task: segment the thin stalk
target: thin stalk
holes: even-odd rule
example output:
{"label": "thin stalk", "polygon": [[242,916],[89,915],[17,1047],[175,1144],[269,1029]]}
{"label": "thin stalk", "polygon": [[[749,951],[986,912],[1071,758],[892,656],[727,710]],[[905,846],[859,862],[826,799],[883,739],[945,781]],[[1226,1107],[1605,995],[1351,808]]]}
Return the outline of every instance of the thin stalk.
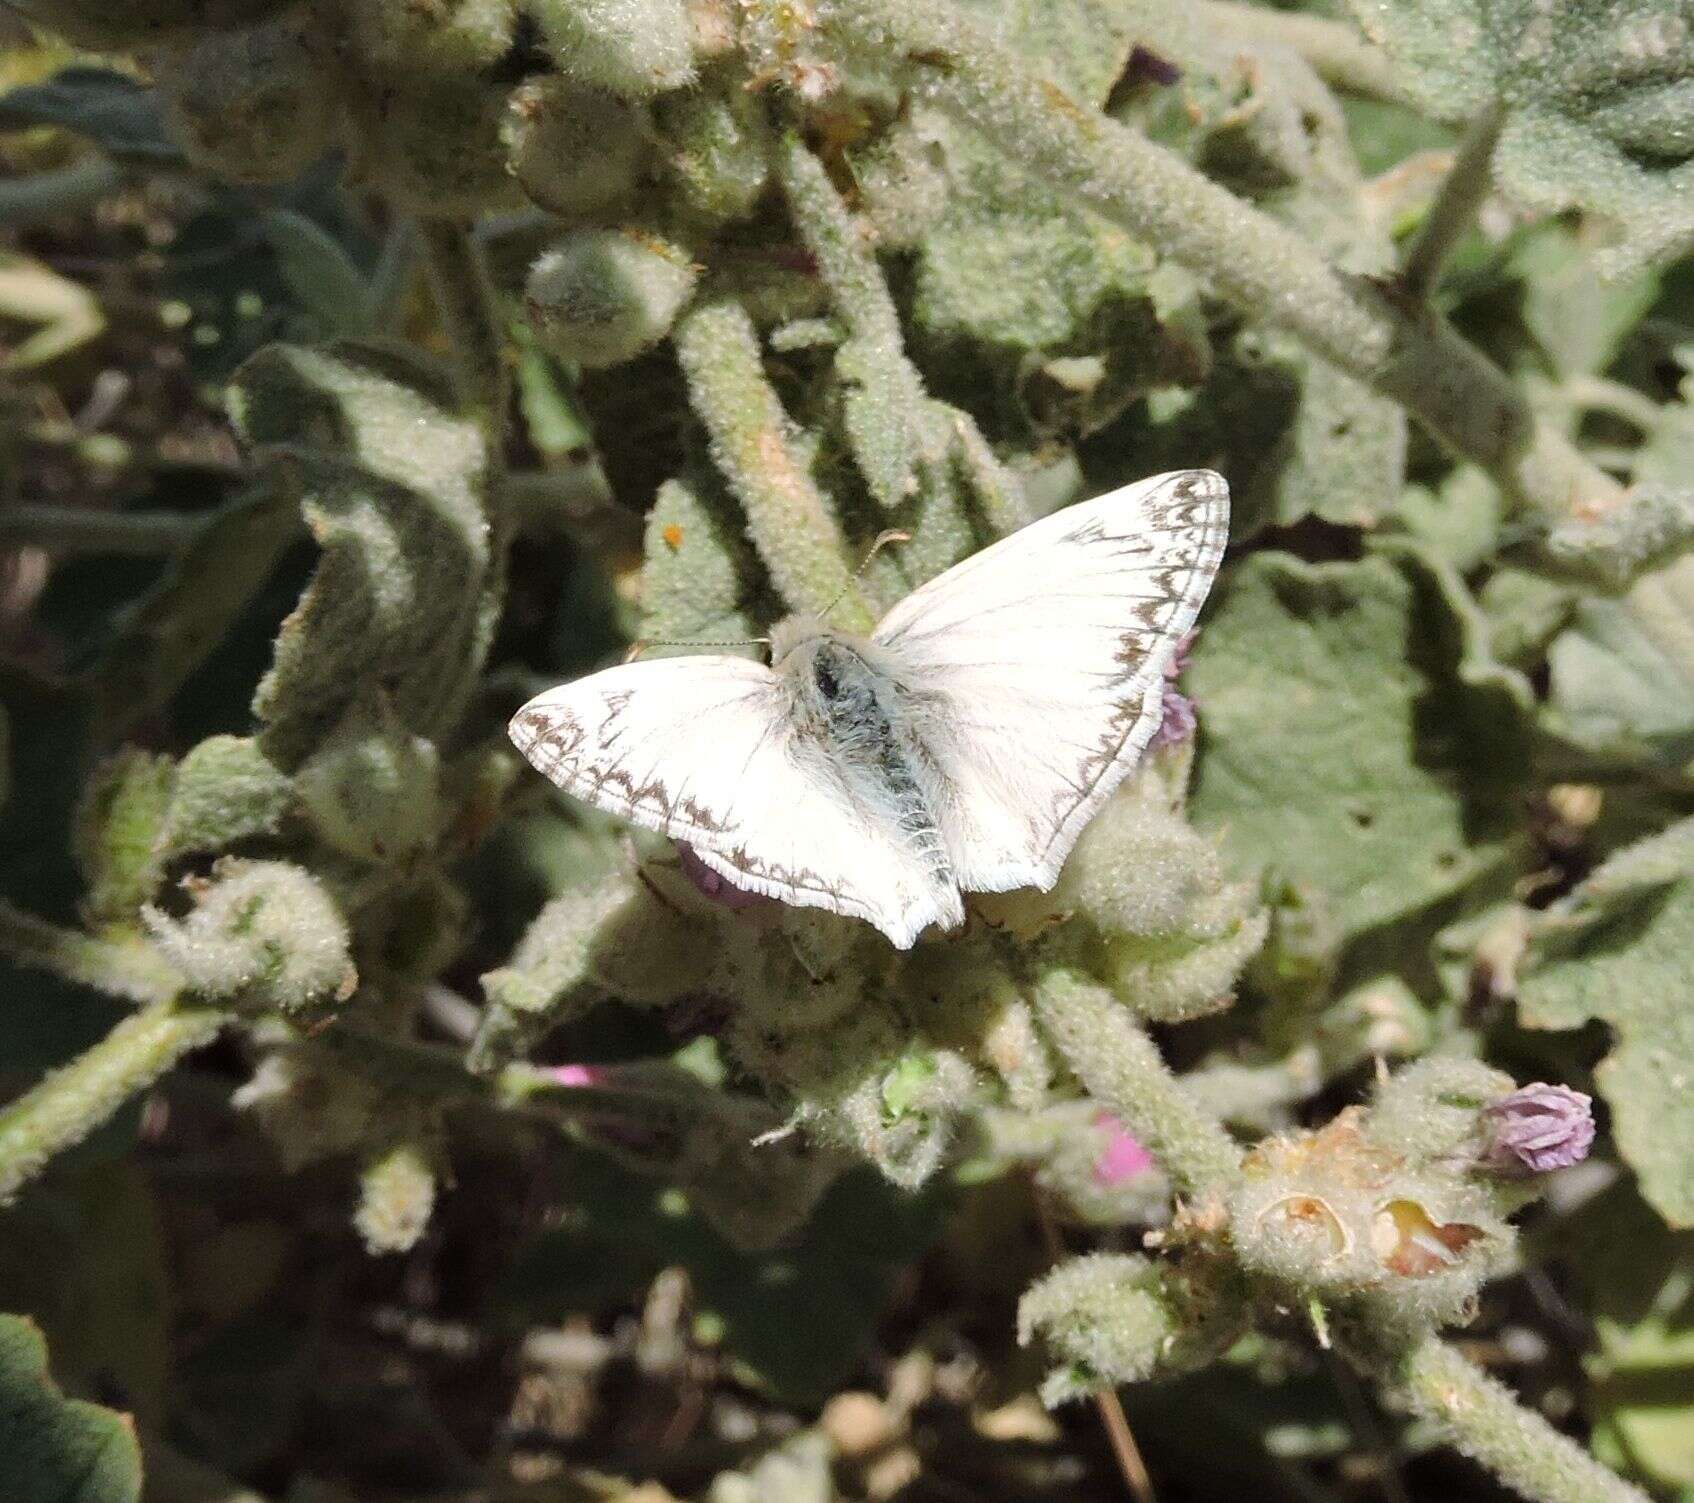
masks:
{"label": "thin stalk", "polygon": [[62,928],[23,912],[0,899],[0,952],[15,964],[48,973],[126,1001],[142,1004],[166,1002],[181,989],[181,978],[144,941],[122,942],[92,937],[77,930]]}
{"label": "thin stalk", "polygon": [[844,560],[844,543],[822,495],[791,444],[789,420],[763,368],[758,340],[751,319],[737,302],[719,298],[698,303],[679,322],[673,336],[692,402],[710,437],[712,456],[744,508],[749,535],[781,595],[794,609],[819,614],[829,612],[848,630],[867,632],[875,620]]}
{"label": "thin stalk", "polygon": [[1554,515],[1620,502],[1623,489],[1534,412],[1512,381],[1429,309],[1398,294],[1397,288],[1332,268],[1301,235],[1244,202],[1144,136],[1077,102],[1037,74],[946,0],[914,7],[895,0],[836,0],[822,23],[850,48],[881,59],[904,58],[921,94],[939,108],[976,128],[1045,185],[1121,225],[1168,257],[1191,267],[1248,315],[1289,330],[1319,355],[1400,403],[1453,450],[1487,469],[1514,498]]}
{"label": "thin stalk", "polygon": [[456,221],[426,220],[419,223],[418,232],[441,319],[459,363],[464,393],[489,425],[498,459],[499,441],[504,434],[509,395],[509,371],[496,295],[482,256],[467,226]]}
{"label": "thin stalk", "polygon": [[94,553],[135,556],[149,556],[180,551],[199,531],[206,520],[204,515],[162,511],[126,512],[46,505],[21,505],[0,511],[0,549],[34,546],[60,556]]}
{"label": "thin stalk", "polygon": [[1413,1412],[1434,1427],[1449,1444],[1486,1467],[1507,1486],[1538,1503],[1648,1503],[1647,1495],[1596,1461],[1583,1447],[1518,1402],[1508,1389],[1433,1334],[1422,1339],[1385,1368],[1376,1369]]}
{"label": "thin stalk", "polygon": [[1406,255],[1400,277],[1400,288],[1408,297],[1421,301],[1432,295],[1450,253],[1471,224],[1492,183],[1491,161],[1504,121],[1504,111],[1496,105],[1484,110],[1470,126],[1450,169]]}
{"label": "thin stalk", "polygon": [[1156,1046],[1125,1005],[1105,987],[1079,972],[1055,965],[1041,975],[1031,996],[1038,1020],[1090,1097],[1113,1112],[1125,1128],[1153,1154],[1178,1191],[1198,1198],[1226,1188],[1240,1175],[1240,1152],[1222,1124],[1199,1108],[1161,1058]]}
{"label": "thin stalk", "polygon": [[149,1087],[184,1055],[209,1042],[230,1019],[227,1013],[203,1008],[180,1008],[165,1002],[120,1021],[107,1036],[0,1111],[0,1204],[6,1203],[58,1153],[82,1141],[106,1121],[130,1098]]}

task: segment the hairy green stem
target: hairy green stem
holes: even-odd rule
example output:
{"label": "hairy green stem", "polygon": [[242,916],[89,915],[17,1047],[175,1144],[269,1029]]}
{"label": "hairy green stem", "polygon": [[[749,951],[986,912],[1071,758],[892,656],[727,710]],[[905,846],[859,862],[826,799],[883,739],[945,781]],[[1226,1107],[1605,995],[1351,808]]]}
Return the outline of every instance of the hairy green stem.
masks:
{"label": "hairy green stem", "polygon": [[1408,102],[1385,53],[1350,23],[1303,12],[1280,10],[1236,0],[1203,0],[1198,8],[1200,23],[1217,27],[1224,35],[1245,42],[1279,44],[1297,52],[1326,83],[1343,90],[1395,102]]}
{"label": "hairy green stem", "polygon": [[496,463],[504,430],[509,396],[508,364],[505,358],[503,328],[494,291],[483,257],[468,228],[455,220],[423,220],[417,230],[440,316],[459,362],[464,394],[488,423]]}
{"label": "hairy green stem", "polygon": [[151,946],[140,940],[123,942],[92,937],[76,930],[62,928],[20,911],[0,899],[0,953],[18,965],[45,972],[130,1002],[145,1004],[170,1000],[181,988],[181,978],[159,956]]}
{"label": "hairy green stem", "polygon": [[1539,1503],[1648,1503],[1646,1494],[1601,1465],[1583,1447],[1518,1402],[1509,1390],[1436,1336],[1430,1334],[1378,1372],[1415,1414],[1435,1427],[1450,1445],[1483,1465],[1510,1488]]}
{"label": "hairy green stem", "polygon": [[985,520],[995,533],[1002,536],[1017,530],[1036,519],[1021,481],[1002,464],[970,415],[961,411],[954,414],[958,440],[957,459]]}
{"label": "hairy green stem", "polygon": [[112,1116],[129,1099],[152,1084],[186,1054],[210,1041],[229,1019],[229,1014],[205,1008],[180,1008],[164,1002],[121,1021],[100,1041],[0,1111],[0,1204],[4,1204],[56,1154],[79,1143]]}
{"label": "hairy green stem", "polygon": [[94,553],[146,556],[175,552],[184,547],[199,531],[207,518],[202,514],[159,511],[127,512],[47,505],[22,505],[0,511],[0,549],[34,545],[60,556]]}
{"label": "hairy green stem", "polygon": [[1250,315],[1287,329],[1324,358],[1402,404],[1451,449],[1487,469],[1514,498],[1559,516],[1577,507],[1616,504],[1623,490],[1533,412],[1511,380],[1428,309],[1365,277],[1349,275],[1329,265],[1301,235],[1254,208],[1147,138],[1076,101],[1026,66],[946,0],[915,7],[895,0],[835,0],[822,21],[847,47],[885,59],[904,57],[923,97],[980,131],[1040,181],[1126,228],[1162,253],[1204,275],[1218,292]]}
{"label": "hairy green stem", "polygon": [[1226,1187],[1240,1172],[1240,1152],[1221,1124],[1195,1103],[1162,1059],[1155,1044],[1127,1008],[1110,990],[1082,973],[1054,965],[1040,975],[1032,997],[1038,1019],[1089,1096],[1112,1111],[1127,1130],[1153,1154],[1179,1191],[1197,1197]]}
{"label": "hairy green stem", "polygon": [[1492,186],[1491,160],[1504,122],[1504,110],[1493,105],[1480,114],[1469,129],[1413,243],[1407,252],[1400,278],[1401,289],[1413,299],[1428,299],[1453,248],[1475,219],[1476,211]]}
{"label": "hairy green stem", "polygon": [[795,609],[820,614],[833,608],[834,617],[849,630],[868,631],[874,620],[843,558],[843,540],[823,497],[791,443],[788,418],[764,371],[756,332],[746,311],[731,299],[710,299],[696,305],[679,322],[673,336],[693,406],[707,429],[714,459],[744,508],[750,537],[781,595]]}

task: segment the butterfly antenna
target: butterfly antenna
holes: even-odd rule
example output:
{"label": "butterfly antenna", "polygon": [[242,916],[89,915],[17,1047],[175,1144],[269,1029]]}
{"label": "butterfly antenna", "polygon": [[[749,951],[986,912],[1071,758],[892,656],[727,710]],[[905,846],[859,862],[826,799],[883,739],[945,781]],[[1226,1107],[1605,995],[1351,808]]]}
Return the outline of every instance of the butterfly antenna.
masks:
{"label": "butterfly antenna", "polygon": [[646,650],[657,647],[692,647],[729,648],[749,646],[770,646],[771,640],[768,636],[754,638],[710,640],[704,639],[668,639],[636,640],[627,650],[622,661],[626,664],[636,661]]}
{"label": "butterfly antenna", "polygon": [[885,530],[876,537],[861,563],[852,575],[851,582],[841,590],[820,615],[825,620],[863,575],[879,552],[892,544],[909,542],[913,539],[911,533],[901,530]]}

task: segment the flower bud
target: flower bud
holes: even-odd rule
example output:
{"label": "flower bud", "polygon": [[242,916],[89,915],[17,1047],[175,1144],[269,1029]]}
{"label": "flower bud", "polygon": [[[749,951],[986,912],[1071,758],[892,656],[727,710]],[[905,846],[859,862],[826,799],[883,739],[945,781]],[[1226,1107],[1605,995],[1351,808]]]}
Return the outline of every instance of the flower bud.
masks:
{"label": "flower bud", "polygon": [[574,80],[636,98],[684,86],[694,77],[693,28],[684,0],[533,0],[533,13],[562,73]]}
{"label": "flower bud", "polygon": [[417,1143],[405,1142],[383,1150],[369,1161],[360,1175],[360,1197],[353,1222],[368,1251],[373,1255],[409,1251],[423,1235],[434,1207],[438,1181],[431,1158]]}
{"label": "flower bud", "polygon": [[666,166],[675,181],[683,207],[708,226],[743,218],[750,214],[768,185],[773,141],[763,101],[732,80],[722,85],[675,94],[658,102],[654,110]]}
{"label": "flower bud", "polygon": [[579,85],[555,74],[527,81],[511,95],[504,129],[511,169],[526,195],[538,206],[565,218],[588,218],[608,214],[627,204],[634,194],[646,149],[640,108],[609,92]]}
{"label": "flower bud", "polygon": [[1535,1083],[1514,1092],[1484,1109],[1485,1161],[1495,1168],[1512,1173],[1539,1174],[1576,1164],[1586,1158],[1596,1137],[1590,1096],[1559,1084]]}
{"label": "flower bud", "polygon": [[536,261],[526,284],[526,304],[532,326],[543,344],[559,358],[587,367],[608,366],[632,359],[665,337],[693,290],[698,271],[682,248],[657,237],[625,231],[585,230],[566,236]]}
{"label": "flower bud", "polygon": [[159,53],[154,66],[169,128],[192,163],[213,175],[235,183],[290,182],[332,148],[341,109],[335,71],[297,17],[224,33],[210,33],[180,52]]}
{"label": "flower bud", "polygon": [[217,864],[212,880],[197,891],[195,908],[179,921],[149,906],[142,915],[162,955],[181,972],[189,989],[207,1000],[258,1010],[303,1011],[349,998],[358,980],[349,954],[350,938],[345,920],[318,881],[303,869],[285,862],[225,859]]}
{"label": "flower bud", "polygon": [[355,705],[317,751],[300,767],[295,780],[296,791],[307,818],[324,842],[340,853],[371,864],[402,863],[434,845],[442,824],[439,755],[433,742],[406,731],[386,704],[375,707]]}
{"label": "flower bud", "polygon": [[1180,1374],[1213,1359],[1232,1341],[1241,1327],[1242,1305],[1222,1289],[1196,1289],[1179,1269],[1135,1254],[1097,1253],[1063,1262],[1031,1287],[1019,1302],[1018,1339],[1025,1346],[1038,1334],[1061,1364],[1042,1385],[1042,1398],[1050,1405],[1083,1397],[1103,1387]]}
{"label": "flower bud", "polygon": [[401,77],[421,73],[448,74],[484,71],[498,62],[511,46],[514,20],[514,0],[358,0],[344,7],[351,49],[361,73]]}
{"label": "flower bud", "polygon": [[510,172],[501,130],[506,118],[506,95],[501,88],[476,74],[412,78],[401,85],[370,85],[353,93],[350,111],[356,117],[351,146],[357,176],[391,197],[401,210],[436,218],[473,215],[486,211],[517,207],[522,201]]}

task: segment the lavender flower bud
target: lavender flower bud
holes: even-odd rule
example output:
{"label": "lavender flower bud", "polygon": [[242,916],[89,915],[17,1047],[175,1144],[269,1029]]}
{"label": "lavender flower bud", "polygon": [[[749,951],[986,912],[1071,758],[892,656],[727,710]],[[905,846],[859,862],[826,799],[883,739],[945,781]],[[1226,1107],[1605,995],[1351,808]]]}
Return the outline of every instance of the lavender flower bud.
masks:
{"label": "lavender flower bud", "polygon": [[773,900],[738,887],[729,879],[705,863],[688,844],[678,841],[676,845],[683,872],[701,895],[734,912],[769,904]]}
{"label": "lavender flower bud", "polygon": [[1188,665],[1189,654],[1195,634],[1191,631],[1178,642],[1176,651],[1165,666],[1161,722],[1150,743],[1150,751],[1181,744],[1191,740],[1197,727],[1197,718],[1193,702],[1176,688],[1176,681]]}
{"label": "lavender flower bud", "polygon": [[1533,1083],[1488,1106],[1482,1114],[1486,1137],[1485,1160],[1495,1168],[1517,1173],[1544,1173],[1578,1163],[1586,1157],[1596,1136],[1590,1097],[1562,1085]]}

